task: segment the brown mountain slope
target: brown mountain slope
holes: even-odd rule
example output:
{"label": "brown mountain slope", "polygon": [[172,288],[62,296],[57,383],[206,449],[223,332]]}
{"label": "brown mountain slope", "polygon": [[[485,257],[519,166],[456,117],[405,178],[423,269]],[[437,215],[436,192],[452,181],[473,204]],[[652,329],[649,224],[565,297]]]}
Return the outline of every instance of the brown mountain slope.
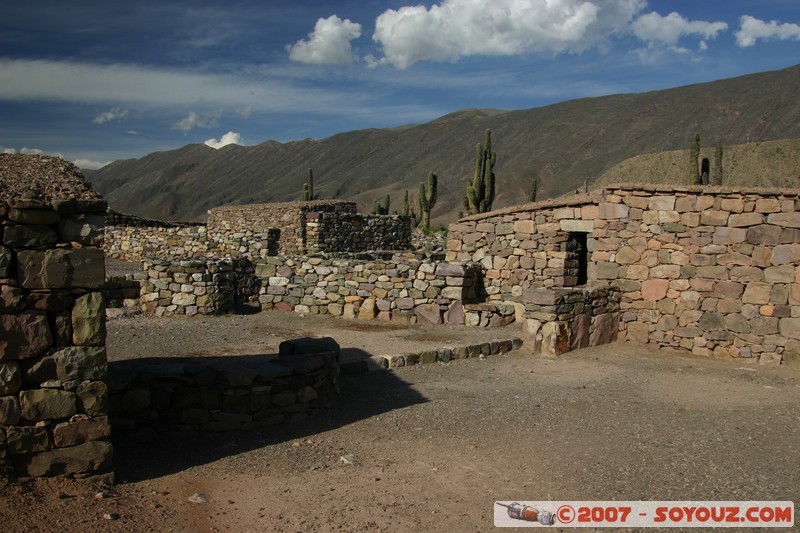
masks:
{"label": "brown mountain slope", "polygon": [[507,112],[468,110],[456,112],[425,124],[404,128],[363,130],[344,133],[318,141],[310,139],[282,144],[272,141],[249,147],[230,145],[218,150],[198,145],[150,155],[137,160],[119,161],[86,175],[117,211],[172,220],[204,219],[206,210],[221,204],[296,200],[301,197],[308,167],[315,169],[315,192],[322,198],[355,199],[362,211],[370,211],[372,201],[391,193],[391,210],[399,210],[404,189],[415,195],[419,184],[432,169],[439,174],[439,199],[433,211],[434,222],[452,221],[461,209],[465,181],[472,173],[475,143],[482,141],[484,129],[491,128],[498,161],[495,171],[498,185],[494,208],[523,203],[532,177],[539,177],[539,199],[561,195],[594,179],[618,163],[638,154],[687,148],[695,131],[700,133],[704,143],[730,145],[746,142],[800,137],[800,65],[788,69],[661,91],[574,100],[539,108]]}
{"label": "brown mountain slope", "polygon": [[[723,183],[727,185],[792,188],[800,187],[800,139],[784,139],[724,147],[723,153]],[[621,162],[598,178],[594,185],[599,187],[613,183],[647,183],[688,184],[689,174],[689,149],[639,155]],[[715,147],[702,147],[700,158],[708,158],[713,167]]]}

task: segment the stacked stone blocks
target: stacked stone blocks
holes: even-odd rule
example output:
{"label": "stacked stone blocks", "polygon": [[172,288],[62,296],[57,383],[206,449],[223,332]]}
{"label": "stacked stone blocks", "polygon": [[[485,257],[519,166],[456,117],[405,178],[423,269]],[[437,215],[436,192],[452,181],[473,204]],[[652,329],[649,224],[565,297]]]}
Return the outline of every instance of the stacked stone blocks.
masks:
{"label": "stacked stone blocks", "polygon": [[262,308],[306,314],[322,314],[367,320],[398,321],[406,323],[464,324],[464,303],[474,302],[478,297],[478,268],[474,265],[460,265],[395,256],[389,261],[336,259],[317,257],[285,258],[269,258],[255,266],[255,276],[261,284],[259,299]]}
{"label": "stacked stone blocks", "polygon": [[0,203],[0,381],[0,470],[22,476],[64,475],[77,477],[100,476],[109,480],[113,475],[112,452],[107,405],[104,299],[101,290],[104,283],[103,224],[106,202],[98,199],[64,198],[11,197]]}
{"label": "stacked stone blocks", "polygon": [[552,357],[573,350],[610,343],[617,339],[619,326],[621,293],[616,286],[572,288],[534,288],[524,290],[522,299],[525,309],[523,326],[526,342],[531,348],[533,352]]}

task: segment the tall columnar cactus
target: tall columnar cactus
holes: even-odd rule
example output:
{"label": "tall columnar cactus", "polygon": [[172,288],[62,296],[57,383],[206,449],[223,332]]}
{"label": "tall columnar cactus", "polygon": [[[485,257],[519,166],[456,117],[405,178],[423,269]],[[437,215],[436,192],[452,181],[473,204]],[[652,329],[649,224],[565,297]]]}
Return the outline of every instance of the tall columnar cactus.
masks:
{"label": "tall columnar cactus", "polygon": [[535,202],[537,194],[538,188],[538,181],[536,177],[533,177],[531,181],[530,188],[528,196],[528,202]]}
{"label": "tall columnar cactus", "polygon": [[474,175],[471,181],[467,183],[464,206],[471,215],[490,211],[495,197],[495,176],[493,171],[496,161],[496,153],[491,151],[491,132],[488,128],[485,132],[485,142],[483,147],[479,142],[476,147],[476,155]]}
{"label": "tall columnar cactus", "polygon": [[308,177],[307,182],[304,186],[304,200],[309,201],[314,199],[313,182],[313,169],[309,167],[308,172]]}
{"label": "tall columnar cactus", "polygon": [[695,133],[692,146],[690,152],[689,168],[690,172],[689,181],[690,185],[702,184],[699,169],[700,139],[699,133]]}
{"label": "tall columnar cactus", "polygon": [[722,164],[723,152],[721,144],[717,144],[715,152],[714,164],[712,180],[712,185],[722,185],[723,179],[723,169]]}
{"label": "tall columnar cactus", "polygon": [[373,204],[373,214],[380,215],[389,215],[390,198],[390,194],[386,194],[383,206],[379,200],[375,200]]}
{"label": "tall columnar cactus", "polygon": [[437,200],[438,188],[438,177],[436,173],[430,172],[428,175],[428,184],[427,189],[422,181],[419,185],[419,205],[423,229],[427,230],[430,229],[430,213]]}
{"label": "tall columnar cactus", "polygon": [[400,213],[404,216],[410,217],[412,220],[412,227],[417,227],[420,222],[420,215],[416,212],[416,208],[413,204],[413,197],[410,203],[409,200],[409,194],[407,190],[404,193],[404,200],[402,209]]}

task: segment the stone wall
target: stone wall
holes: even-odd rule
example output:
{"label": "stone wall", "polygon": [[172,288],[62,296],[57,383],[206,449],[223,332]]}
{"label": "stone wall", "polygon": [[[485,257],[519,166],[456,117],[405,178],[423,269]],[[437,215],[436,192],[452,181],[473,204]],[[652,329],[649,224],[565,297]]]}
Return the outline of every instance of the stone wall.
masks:
{"label": "stone wall", "polygon": [[[139,307],[145,313],[160,316],[185,315],[216,315],[234,312],[237,304],[247,303],[258,291],[257,282],[253,276],[254,268],[247,259],[220,259],[144,262],[142,279],[140,286]],[[126,301],[124,305],[130,307]]]}
{"label": "stone wall", "polygon": [[577,285],[581,268],[580,239],[585,239],[585,266],[588,285],[616,285],[622,291],[620,331],[621,338],[687,349],[700,355],[754,359],[771,364],[800,354],[800,202],[797,190],[750,190],[721,187],[683,187],[612,185],[603,190],[558,201],[537,203],[466,218],[450,226],[447,260],[460,262],[475,261],[483,265],[485,290],[490,300],[519,300],[526,289]]}
{"label": "stone wall", "polygon": [[177,225],[163,226],[132,226],[118,225],[106,227],[106,238],[103,246],[108,258],[129,261],[140,261],[146,258],[155,257],[177,257],[186,258],[207,256],[210,252],[209,243],[206,237],[206,226],[181,226]]}
{"label": "stone wall", "polygon": [[[352,202],[329,200],[316,200],[308,202],[289,202],[264,204],[228,205],[209,209],[207,222],[209,237],[214,243],[213,247],[221,251],[219,255],[223,256],[236,245],[241,246],[242,239],[249,243],[259,242],[270,228],[280,228],[280,239],[277,253],[281,255],[302,254],[306,252],[306,218],[316,218],[319,213],[334,215],[356,214],[356,204]],[[257,254],[253,257],[265,257],[266,255]]]}
{"label": "stone wall", "polygon": [[150,428],[160,431],[182,431],[194,433],[261,429],[284,421],[303,418],[333,402],[339,391],[339,346],[332,338],[291,340],[281,343],[279,355],[253,355],[249,356],[160,360],[140,359],[113,363],[111,375],[111,418],[114,431],[126,432]]}
{"label": "stone wall", "polygon": [[[623,292],[622,304],[624,333],[629,339],[685,348],[697,354],[725,358],[758,358],[760,362],[777,363],[785,356],[800,353],[800,204],[797,191],[761,191],[757,193],[727,189],[699,193],[656,188],[649,190],[614,188],[598,207],[604,219],[596,228],[599,249],[595,253],[595,278],[616,280]],[[639,231],[631,235],[625,229],[639,225]]]}
{"label": "stone wall", "polygon": [[526,288],[572,286],[578,282],[573,271],[575,266],[566,248],[570,231],[591,233],[598,214],[598,195],[582,195],[563,200],[542,202],[469,217],[449,226],[446,260],[452,262],[474,262],[482,265],[484,289],[489,300],[508,300],[520,298]]}
{"label": "stone wall", "polygon": [[525,342],[532,347],[533,352],[552,357],[566,352],[592,346],[607,344],[617,339],[619,326],[621,294],[619,288],[613,286],[603,287],[569,288],[544,288],[526,289],[523,294],[524,312],[523,330],[525,334]]}
{"label": "stone wall", "polygon": [[112,214],[107,218],[105,249],[108,257],[128,261],[139,261],[150,258],[167,259],[183,259],[205,257],[246,257],[254,260],[279,255],[292,255],[310,253],[327,253],[332,254],[384,250],[407,250],[411,248],[412,232],[410,217],[397,216],[363,215],[355,213],[355,203],[327,200],[322,201],[224,206],[209,210],[208,224],[162,222],[125,215]]}
{"label": "stone wall", "polygon": [[406,216],[390,215],[337,214],[332,216],[320,212],[307,214],[306,231],[306,245],[305,249],[308,253],[323,252],[357,252],[383,250],[407,250],[411,248],[412,238],[412,219]]}
{"label": "stone wall", "polygon": [[[107,412],[105,313],[101,288],[104,282],[103,223],[106,203],[88,190],[74,166],[57,158],[1,155],[0,160],[0,360],[0,473],[33,476],[61,475],[78,477],[101,476],[108,481],[113,478],[112,450]],[[22,182],[25,193],[15,196],[14,190]]]}
{"label": "stone wall", "polygon": [[324,314],[369,320],[394,320],[407,322],[464,324],[464,303],[474,302],[478,297],[478,270],[474,267],[395,256],[392,260],[336,259],[313,257],[285,258],[269,258],[255,266],[255,275],[261,285],[259,300],[263,309],[272,309],[309,314]]}

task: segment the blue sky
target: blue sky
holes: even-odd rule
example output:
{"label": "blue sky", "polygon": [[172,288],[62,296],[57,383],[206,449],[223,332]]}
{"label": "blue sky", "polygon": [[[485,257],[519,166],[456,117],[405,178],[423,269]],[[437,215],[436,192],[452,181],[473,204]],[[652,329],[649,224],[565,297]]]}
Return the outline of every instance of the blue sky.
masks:
{"label": "blue sky", "polygon": [[573,98],[655,90],[788,67],[800,63],[800,0],[721,1],[593,0],[445,0],[419,3],[401,0],[324,2],[308,0],[233,0],[223,1],[131,0],[125,3],[78,0],[6,2],[0,22],[0,152],[59,154],[85,168],[96,168],[107,162],[203,142],[215,147],[231,142],[250,146],[269,140],[320,139],[343,131],[426,122],[463,107],[515,109],[537,107]]}

